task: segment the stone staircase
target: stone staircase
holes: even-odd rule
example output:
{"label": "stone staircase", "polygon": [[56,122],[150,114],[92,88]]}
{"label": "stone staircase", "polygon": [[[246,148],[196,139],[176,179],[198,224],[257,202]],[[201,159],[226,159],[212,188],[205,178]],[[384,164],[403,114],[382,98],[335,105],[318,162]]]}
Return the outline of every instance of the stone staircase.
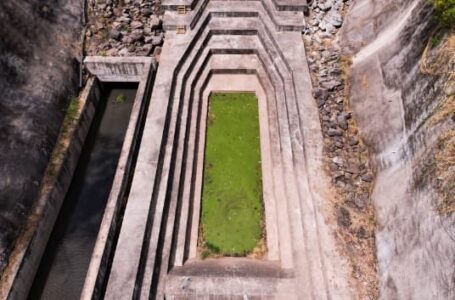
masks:
{"label": "stone staircase", "polygon": [[[316,105],[311,95],[311,86],[301,34],[304,24],[304,11],[307,1],[287,0],[238,0],[230,1],[164,0],[166,38],[161,55],[133,181],[110,269],[104,295],[105,299],[149,299],[326,299],[331,298],[330,283],[334,268],[326,265],[325,258],[332,249],[330,235],[318,210],[317,203],[324,202],[319,191],[325,189],[321,158],[321,144],[322,138]],[[265,93],[263,99],[259,99],[261,126],[261,149],[263,160],[264,199],[268,253],[263,260],[235,258],[208,262],[197,258],[197,240],[202,182],[203,156],[208,96],[223,76],[231,78],[253,78],[249,91]],[[348,295],[343,285],[339,285],[336,295]],[[231,272],[240,268],[243,273]],[[330,245],[326,250],[321,245]]]}

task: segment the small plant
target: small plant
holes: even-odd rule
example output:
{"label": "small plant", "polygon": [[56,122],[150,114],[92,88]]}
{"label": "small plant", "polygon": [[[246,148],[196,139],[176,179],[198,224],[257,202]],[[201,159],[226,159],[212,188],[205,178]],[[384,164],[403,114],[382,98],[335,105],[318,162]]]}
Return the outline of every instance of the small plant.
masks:
{"label": "small plant", "polygon": [[455,0],[431,0],[432,5],[433,4],[435,11],[436,17],[439,23],[444,26],[451,28],[455,27]]}
{"label": "small plant", "polygon": [[201,254],[201,259],[203,259],[203,260],[208,258],[211,254],[212,253],[208,250],[206,249],[202,251]]}
{"label": "small plant", "polygon": [[437,33],[436,35],[431,38],[431,48],[435,48],[436,47],[441,43],[443,36],[441,33]]}
{"label": "small plant", "polygon": [[126,100],[126,96],[122,94],[120,94],[114,99],[114,103],[116,104],[120,104],[125,102]]}
{"label": "small plant", "polygon": [[79,106],[79,104],[78,97],[74,96],[73,95],[70,99],[70,102],[68,106],[66,116],[68,119],[72,119],[76,114],[78,110]]}

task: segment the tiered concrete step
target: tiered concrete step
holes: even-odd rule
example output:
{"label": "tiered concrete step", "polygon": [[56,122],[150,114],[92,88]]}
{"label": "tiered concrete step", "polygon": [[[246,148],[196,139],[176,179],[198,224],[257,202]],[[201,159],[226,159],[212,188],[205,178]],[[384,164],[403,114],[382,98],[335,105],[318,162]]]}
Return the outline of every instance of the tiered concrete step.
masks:
{"label": "tiered concrete step", "polygon": [[[212,69],[229,74],[238,71],[244,70],[245,72],[249,70],[251,71],[255,69],[251,56],[255,58],[259,55],[268,66],[273,66],[273,61],[267,55],[265,51],[261,49],[261,45],[257,37],[253,36],[248,37],[240,36],[230,36],[227,38],[224,36],[214,36],[207,48],[206,54],[202,54],[204,64],[208,57],[209,51],[213,57],[209,64],[204,70],[204,72],[200,80],[195,83],[197,84],[204,80],[207,75]],[[237,44],[242,46],[242,48],[237,50],[254,50],[260,54],[243,54],[245,55],[230,53],[232,54],[217,54],[212,52],[215,48],[218,52],[222,53],[224,47],[226,47],[226,43],[230,45]],[[283,84],[275,71],[273,71],[274,84],[277,90],[283,88]],[[195,180],[189,175],[184,177],[185,181],[183,187],[193,186]],[[184,236],[183,233],[179,232],[179,242],[176,248],[181,251],[185,248],[180,239]],[[183,262],[183,255],[180,251],[176,258],[176,265],[181,265]],[[265,66],[261,65],[257,67],[260,74],[263,71],[263,75],[270,76],[265,70]],[[182,197],[183,201],[189,201],[189,191],[184,191]],[[192,162],[195,159],[191,151],[186,161]],[[184,212],[189,208],[187,203],[182,210]],[[197,94],[200,88],[200,84],[195,87]],[[220,55],[225,59],[217,62],[216,59],[220,60]],[[184,169],[188,170],[192,168],[187,166]],[[194,89],[194,83],[191,85],[191,89]],[[181,221],[181,224],[186,224],[186,221]],[[191,93],[189,91],[184,94],[187,95]],[[180,228],[185,228],[186,226],[181,225]],[[283,98],[283,93],[278,95]],[[243,61],[239,61],[241,57],[243,57]],[[187,84],[187,89],[189,89],[190,85]],[[194,199],[199,198],[196,195]],[[269,67],[268,72],[271,72]],[[183,215],[187,215],[185,212]]]}
{"label": "tiered concrete step", "polygon": [[[189,239],[184,229],[188,227],[191,228],[191,220],[187,217],[199,209],[191,210],[190,207],[195,203],[189,203],[195,199],[200,199],[200,191],[196,192],[197,196],[191,197],[192,191],[190,190],[198,187],[195,181],[193,169],[194,167],[193,162],[197,160],[197,150],[195,150],[194,144],[199,145],[198,139],[196,136],[194,121],[195,123],[197,115],[191,118],[187,126],[188,130],[192,130],[188,138],[183,145],[189,148],[186,152],[186,163],[182,168],[185,172],[184,180],[181,201],[182,208],[181,208],[178,238],[176,249],[176,255],[174,264],[182,265],[186,255],[183,250],[188,248]],[[194,97],[190,95],[194,93],[194,82],[190,85],[193,91],[189,92],[189,102],[195,101],[194,105],[200,105],[199,89],[201,89],[201,85],[206,79],[211,74],[215,72],[218,74],[248,73],[257,70],[263,82],[268,82],[266,88],[270,95],[274,91],[269,79],[264,77],[268,76],[263,67],[258,61],[256,55],[240,54],[213,54],[204,58],[204,61],[209,60],[207,66],[203,68],[203,72],[199,80],[195,80],[197,95]],[[270,259],[278,259],[277,255],[273,254]],[[197,231],[197,224],[195,224],[193,231]],[[273,236],[272,232],[269,236],[271,240]],[[268,187],[274,187],[271,183]],[[205,115],[204,109],[201,114]],[[272,99],[275,100],[274,94]]]}
{"label": "tiered concrete step", "polygon": [[[275,32],[276,27],[272,18],[264,13],[241,18],[220,13],[210,15],[204,11],[204,16],[186,36],[168,35],[169,41],[163,50],[152,100],[150,118],[144,136],[147,151],[142,146],[138,164],[142,162],[151,169],[138,168],[133,185],[110,277],[106,296],[129,298],[135,289],[145,299],[158,283],[159,273],[166,275],[169,267],[170,250],[177,245],[176,249],[185,249],[187,242],[185,229],[190,211],[190,203],[179,203],[181,190],[192,177],[185,175],[185,181],[180,181],[183,173],[192,168],[187,163],[191,160],[187,156],[196,154],[195,150],[187,149],[186,142],[195,138],[196,131],[191,131],[193,112],[190,107],[202,102],[201,90],[209,75],[203,75],[208,66],[204,64],[212,49],[228,52],[234,49],[252,50],[262,62],[265,71],[262,77],[268,76],[275,90],[275,103],[276,107],[272,108],[274,116],[272,127],[277,128],[273,139],[280,143],[274,150],[274,174],[282,174],[286,180],[281,177],[275,185],[286,188],[279,193],[287,212],[290,224],[290,240],[294,240],[293,249],[300,280],[307,278],[305,267],[315,269],[302,253],[306,253],[309,231],[314,230],[313,237],[317,232],[316,227],[309,216],[308,229],[304,230],[301,221],[303,213],[312,214],[311,201],[306,200],[309,190],[305,167],[302,130],[304,118],[302,101],[299,97],[308,95],[294,80],[294,72],[305,73],[305,69],[296,69],[295,64],[303,64],[304,50],[289,43],[300,36],[295,33],[289,34]],[[182,262],[185,254],[180,251],[175,258]],[[191,89],[195,89],[196,98],[191,100]],[[287,61],[290,55],[293,60],[292,69]],[[148,137],[156,137],[156,141],[146,142]],[[295,49],[282,51],[283,45]],[[219,295],[214,289],[207,294]],[[201,72],[200,78],[194,74]],[[303,166],[295,164],[303,161]],[[152,194],[152,199],[145,197]],[[247,41],[257,39],[254,43]],[[120,285],[123,290],[118,292]],[[306,80],[305,76],[297,74]],[[216,43],[218,35],[220,40]]]}
{"label": "tiered concrete step", "polygon": [[208,0],[162,0],[161,3],[161,7],[162,7],[167,11],[176,11],[183,8],[188,11],[194,10],[197,5],[205,1],[210,1]]}
{"label": "tiered concrete step", "polygon": [[247,1],[243,0],[231,1],[209,1],[204,8],[198,8],[192,11],[189,11],[184,14],[176,11],[169,11],[164,14],[164,30],[174,30],[179,26],[184,26],[191,30],[197,27],[199,22],[211,16],[215,15],[228,17],[229,16],[239,18],[245,17],[258,16],[263,19],[268,19],[273,23],[276,30],[281,31],[302,31],[304,28],[304,17],[302,12],[296,11],[278,11],[273,5],[271,0],[255,1]]}
{"label": "tiered concrete step", "polygon": [[[153,268],[146,268],[146,274],[150,274],[150,272],[147,272],[147,270],[153,270]],[[154,238],[153,240],[154,235],[152,234],[152,241],[156,240]],[[201,40],[204,40],[202,36],[201,35]],[[159,228],[158,229],[157,227],[156,232],[158,232]],[[225,24],[221,27],[226,28],[224,25],[225,25]],[[155,263],[151,263],[150,266],[151,266]],[[273,65],[273,63],[270,63],[270,65]],[[171,201],[171,203],[174,203],[174,201]],[[197,48],[192,48],[194,49],[198,48],[196,47]],[[180,80],[177,81],[180,82]],[[178,174],[177,177],[179,177]],[[174,209],[173,206],[172,209]],[[155,245],[155,244],[156,243],[152,244]],[[282,90],[284,89],[279,89]],[[153,252],[152,250],[151,252]],[[178,91],[178,88],[177,89]],[[175,168],[175,165],[174,166]]]}
{"label": "tiered concrete step", "polygon": [[194,261],[188,262],[185,266],[173,269],[168,275],[168,279],[166,283],[165,294],[165,299],[195,299],[198,297],[215,297],[215,299],[235,299],[239,298],[258,299],[296,299],[295,286],[292,272],[288,272],[284,271],[276,264],[265,262],[255,261],[239,258],[226,258],[222,259],[209,259],[202,261]]}
{"label": "tiered concrete step", "polygon": [[[174,11],[180,8],[184,7],[189,10],[194,10],[203,9],[204,7],[211,0],[162,0],[161,6],[168,11]],[[307,11],[308,7],[307,0],[271,0],[275,8],[280,11]],[[264,0],[241,0],[244,1],[266,1]],[[224,0],[227,1],[233,1],[231,0]]]}
{"label": "tiered concrete step", "polygon": [[[244,45],[244,43],[240,42],[238,42],[239,45]],[[234,43],[236,42],[232,43],[232,40],[230,40],[231,44],[232,45],[237,43]],[[270,61],[270,65],[273,65],[273,63],[274,62]],[[220,44],[218,47],[222,47],[224,46]],[[179,177],[179,174],[176,174],[177,177]],[[292,89],[292,85],[290,88]],[[247,49],[246,47],[245,49]]]}

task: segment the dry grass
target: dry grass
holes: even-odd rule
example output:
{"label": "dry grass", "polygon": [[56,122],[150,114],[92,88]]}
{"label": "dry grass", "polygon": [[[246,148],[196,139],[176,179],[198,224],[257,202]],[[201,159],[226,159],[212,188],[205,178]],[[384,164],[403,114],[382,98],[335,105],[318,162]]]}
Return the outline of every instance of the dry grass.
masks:
{"label": "dry grass", "polygon": [[263,259],[267,252],[266,240],[263,237],[258,243],[251,253],[247,256],[248,258],[257,259]]}
{"label": "dry grass", "polygon": [[[433,48],[432,42],[433,38],[430,38],[419,62],[421,74],[432,75],[442,75],[449,74],[449,81],[453,80],[455,77],[454,67],[455,63],[455,33],[451,32],[442,42],[439,46]],[[439,34],[440,33],[435,33],[432,35]]]}
{"label": "dry grass", "polygon": [[438,212],[442,214],[449,214],[455,212],[455,194],[454,196],[455,188],[455,129],[449,129],[440,136],[434,156],[436,181],[435,187],[440,196],[440,201],[438,204]]}
{"label": "dry grass", "polygon": [[432,125],[436,125],[442,122],[455,115],[455,95],[451,95],[453,96],[449,96],[442,101],[435,110],[430,119],[429,120],[429,124]]}

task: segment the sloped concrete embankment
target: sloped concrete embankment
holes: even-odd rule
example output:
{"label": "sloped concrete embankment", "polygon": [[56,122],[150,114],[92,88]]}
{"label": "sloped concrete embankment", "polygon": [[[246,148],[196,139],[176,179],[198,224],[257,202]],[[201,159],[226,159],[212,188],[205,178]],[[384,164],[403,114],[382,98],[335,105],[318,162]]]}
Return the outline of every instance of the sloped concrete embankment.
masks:
{"label": "sloped concrete embankment", "polygon": [[[373,195],[378,225],[376,238],[380,281],[380,298],[385,299],[446,299],[455,297],[453,284],[455,251],[455,216],[449,212],[441,212],[438,207],[443,198],[432,183],[438,178],[431,171],[432,155],[441,135],[454,128],[453,119],[449,113],[435,122],[433,116],[438,113],[444,101],[451,97],[447,88],[451,83],[447,74],[424,74],[419,65],[422,54],[436,26],[433,20],[431,7],[426,0],[392,1],[380,1],[362,0],[354,3],[345,19],[342,41],[345,53],[353,57],[350,78],[350,105],[366,142],[372,150],[374,163],[377,173]],[[448,56],[446,65],[450,66],[452,62]]]}
{"label": "sloped concrete embankment", "polygon": [[11,251],[36,199],[43,175],[61,126],[66,108],[72,95],[76,95],[77,77],[74,57],[78,56],[77,45],[80,39],[80,27],[81,1],[63,0],[36,0],[22,1],[6,0],[0,2],[0,89],[2,96],[0,103],[0,224],[0,272],[6,265]]}

